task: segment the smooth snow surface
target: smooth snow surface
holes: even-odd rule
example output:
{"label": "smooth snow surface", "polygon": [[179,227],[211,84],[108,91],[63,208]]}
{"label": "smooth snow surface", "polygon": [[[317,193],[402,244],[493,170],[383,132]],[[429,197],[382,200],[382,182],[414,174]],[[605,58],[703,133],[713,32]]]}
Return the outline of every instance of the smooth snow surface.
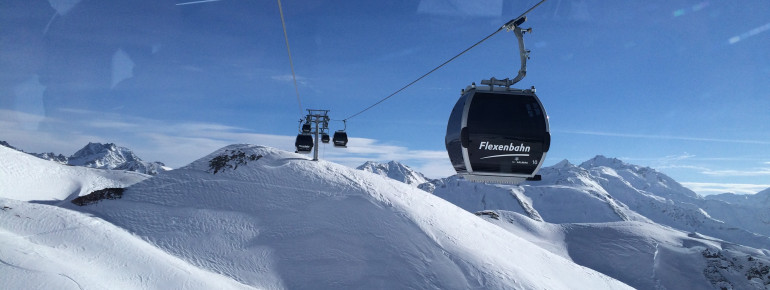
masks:
{"label": "smooth snow surface", "polygon": [[96,169],[64,165],[51,161],[41,159],[28,154],[5,147],[0,146],[0,159],[2,163],[0,167],[0,197],[26,201],[67,201],[79,196],[85,195],[94,191],[110,187],[117,187],[122,188],[149,178],[149,175],[132,172]]}
{"label": "smooth snow surface", "polygon": [[[233,145],[224,148],[185,167],[156,176],[128,188],[120,200],[107,200],[81,208],[138,236],[165,251],[205,270],[225,275],[241,283],[262,288],[319,289],[576,289],[624,289],[628,286],[604,275],[569,261],[428,193],[399,182],[324,161],[314,162],[301,155],[254,145]],[[216,175],[210,165],[219,164]]]}
{"label": "smooth snow surface", "polygon": [[118,227],[87,215],[53,206],[0,198],[0,279],[3,289],[246,289],[250,288],[227,277],[197,268],[159,249]]}

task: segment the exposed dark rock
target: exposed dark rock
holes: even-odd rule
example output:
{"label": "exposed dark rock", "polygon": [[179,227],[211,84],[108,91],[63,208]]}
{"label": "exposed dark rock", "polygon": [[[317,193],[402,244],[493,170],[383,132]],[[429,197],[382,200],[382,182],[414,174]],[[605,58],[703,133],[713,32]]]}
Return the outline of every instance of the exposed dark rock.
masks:
{"label": "exposed dark rock", "polygon": [[83,206],[96,203],[101,200],[106,199],[118,199],[122,198],[124,190],[123,188],[106,188],[99,190],[95,191],[87,195],[81,196],[72,200],[72,203],[79,206]]}
{"label": "exposed dark rock", "polygon": [[213,170],[213,175],[219,172],[223,172],[227,169],[235,170],[241,165],[246,165],[250,161],[255,161],[263,157],[262,155],[251,154],[247,156],[245,152],[238,150],[231,151],[227,150],[223,155],[216,156],[209,161],[209,166],[210,170]]}

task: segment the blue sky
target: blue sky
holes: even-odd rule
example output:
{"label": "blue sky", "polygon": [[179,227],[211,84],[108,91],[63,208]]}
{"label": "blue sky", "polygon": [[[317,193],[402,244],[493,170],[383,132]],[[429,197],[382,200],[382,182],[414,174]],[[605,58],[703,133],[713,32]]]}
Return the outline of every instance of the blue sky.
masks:
{"label": "blue sky", "polygon": [[[0,5],[0,139],[27,151],[71,154],[89,142],[112,142],[133,149],[141,158],[179,167],[231,143],[253,143],[291,150],[303,109],[329,109],[332,120],[344,119],[387,96],[489,34],[539,1],[495,0],[473,1],[436,0],[406,1],[282,1],[302,106],[297,103],[277,2],[258,0],[223,0],[177,5],[191,1],[121,1],[9,0]],[[527,76],[518,87],[535,86],[550,117],[553,140],[546,166],[566,159],[578,164],[599,154],[660,170],[702,194],[725,192],[753,193],[770,186],[770,11],[769,1],[649,1],[549,0],[530,13],[525,26],[534,30],[524,37],[531,52]],[[501,32],[456,60],[378,106],[347,121],[351,143],[346,150],[323,146],[320,157],[354,167],[368,160],[399,160],[435,178],[453,174],[443,143],[449,113],[463,87],[489,77],[514,77],[519,65],[516,40],[512,32]],[[332,130],[343,128],[342,122],[331,122]]]}

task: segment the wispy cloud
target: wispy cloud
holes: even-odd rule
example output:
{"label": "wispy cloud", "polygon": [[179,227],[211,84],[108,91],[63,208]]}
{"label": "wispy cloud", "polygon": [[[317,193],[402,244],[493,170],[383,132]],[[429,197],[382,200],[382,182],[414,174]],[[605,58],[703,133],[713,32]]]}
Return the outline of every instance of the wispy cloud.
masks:
{"label": "wispy cloud", "polygon": [[730,176],[734,177],[741,176],[749,177],[758,176],[770,176],[770,168],[754,168],[756,169],[740,170],[707,170],[700,172],[707,175],[720,176]]}
{"label": "wispy cloud", "polygon": [[[294,79],[292,75],[288,74],[284,75],[277,75],[271,76],[271,79],[276,81],[283,82],[293,82]],[[307,78],[300,76],[296,76],[296,80],[299,85],[304,85],[304,86],[308,85]]]}
{"label": "wispy cloud", "polygon": [[754,194],[765,189],[770,188],[770,184],[747,184],[725,183],[714,183],[692,182],[681,182],[682,185],[702,195],[709,195],[725,193],[746,194]]}
{"label": "wispy cloud", "polygon": [[599,136],[617,137],[628,138],[655,139],[664,140],[678,140],[689,141],[712,142],[730,143],[751,144],[757,144],[770,145],[770,141],[742,139],[725,139],[713,138],[697,137],[681,136],[659,135],[637,134],[607,132],[593,131],[555,131],[553,132],[572,134],[590,135]]}

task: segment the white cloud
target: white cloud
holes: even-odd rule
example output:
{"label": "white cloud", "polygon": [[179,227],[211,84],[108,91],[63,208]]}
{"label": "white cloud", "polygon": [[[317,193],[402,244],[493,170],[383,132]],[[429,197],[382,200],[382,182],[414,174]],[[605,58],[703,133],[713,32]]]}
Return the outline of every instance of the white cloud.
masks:
{"label": "white cloud", "polygon": [[72,153],[89,142],[102,142],[102,138],[84,133],[64,136],[57,132],[53,132],[41,131],[37,129],[29,129],[24,125],[30,122],[38,122],[42,125],[54,125],[63,123],[59,120],[41,115],[33,114],[17,111],[0,109],[0,139],[9,143],[15,147],[28,152],[53,152],[68,155]]}
{"label": "white cloud", "polygon": [[729,192],[737,194],[754,194],[765,189],[770,188],[770,184],[743,184],[721,183],[686,182],[682,182],[681,184],[686,187],[701,195],[709,195],[725,193]]}

